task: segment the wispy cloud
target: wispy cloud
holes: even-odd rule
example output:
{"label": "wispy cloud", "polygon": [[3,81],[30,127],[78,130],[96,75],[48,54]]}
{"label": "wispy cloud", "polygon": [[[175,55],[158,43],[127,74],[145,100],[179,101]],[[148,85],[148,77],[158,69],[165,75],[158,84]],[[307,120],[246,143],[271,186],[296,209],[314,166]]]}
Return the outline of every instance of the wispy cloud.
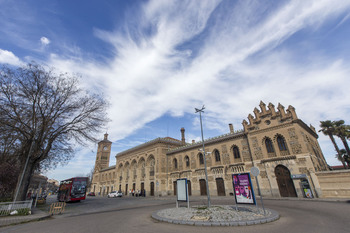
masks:
{"label": "wispy cloud", "polygon": [[[152,1],[143,6],[137,18],[139,20],[125,25],[124,30],[112,32],[95,30],[95,35],[113,45],[115,49],[115,57],[107,65],[95,64],[82,60],[80,65],[76,65],[74,61],[61,60],[59,56],[52,58],[51,63],[65,69],[77,71],[76,67],[81,67],[78,71],[91,83],[99,83],[112,102],[110,115],[113,120],[110,130],[112,139],[120,139],[167,112],[177,116],[192,111],[193,107],[205,103],[208,107],[208,121],[228,122],[233,119],[239,121],[256,106],[260,100],[292,104],[303,111],[305,105],[314,116],[306,119],[314,122],[324,110],[314,107],[333,102],[339,95],[330,98],[322,97],[322,93],[329,85],[334,86],[340,81],[346,81],[347,66],[337,58],[318,57],[316,62],[303,66],[297,65],[294,60],[290,59],[292,50],[285,49],[282,53],[273,50],[299,30],[314,30],[325,22],[349,9],[349,3],[340,1],[335,6],[333,2],[325,1],[294,1],[273,9],[268,15],[258,14],[253,9],[259,9],[264,3],[249,3],[241,2],[229,9],[217,4],[202,2],[200,6],[186,3],[173,3]],[[197,52],[192,53],[189,47]],[[332,80],[326,75],[332,75]],[[191,42],[194,46],[187,46]]]}
{"label": "wispy cloud", "polygon": [[[227,133],[227,123],[233,123],[236,129],[242,128],[241,122],[261,101],[294,106],[300,118],[306,122],[318,126],[320,120],[340,118],[346,119],[350,112],[347,102],[350,98],[349,85],[349,58],[335,53],[319,52],[325,48],[314,35],[318,33],[322,35],[325,24],[335,30],[347,23],[349,16],[350,2],[341,0],[331,1],[324,0],[306,1],[299,0],[274,3],[270,1],[147,1],[137,8],[130,9],[125,15],[124,22],[111,31],[94,28],[92,33],[112,48],[112,57],[101,60],[80,48],[78,44],[61,43],[60,52],[51,53],[45,62],[63,70],[83,74],[83,86],[104,93],[112,104],[108,114],[112,121],[108,128],[108,132],[112,141],[124,138],[150,122],[166,114],[173,116],[181,116],[188,113],[193,114],[193,108],[206,104],[205,123],[207,128]],[[325,152],[334,155],[322,134],[320,140],[325,143]],[[196,118],[191,118],[193,125],[199,124]],[[190,131],[187,138],[190,142],[193,135]],[[346,37],[338,39],[344,41]]]}

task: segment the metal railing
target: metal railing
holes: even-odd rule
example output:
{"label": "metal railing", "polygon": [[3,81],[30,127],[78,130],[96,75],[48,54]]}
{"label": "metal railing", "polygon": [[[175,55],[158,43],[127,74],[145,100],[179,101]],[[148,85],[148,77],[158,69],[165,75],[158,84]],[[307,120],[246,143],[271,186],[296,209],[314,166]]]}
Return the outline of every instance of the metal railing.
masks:
{"label": "metal railing", "polygon": [[31,210],[33,199],[26,201],[7,202],[0,203],[0,216],[5,216],[9,215],[15,211],[17,211],[18,214],[20,214],[21,210],[26,210],[26,208],[29,212]]}

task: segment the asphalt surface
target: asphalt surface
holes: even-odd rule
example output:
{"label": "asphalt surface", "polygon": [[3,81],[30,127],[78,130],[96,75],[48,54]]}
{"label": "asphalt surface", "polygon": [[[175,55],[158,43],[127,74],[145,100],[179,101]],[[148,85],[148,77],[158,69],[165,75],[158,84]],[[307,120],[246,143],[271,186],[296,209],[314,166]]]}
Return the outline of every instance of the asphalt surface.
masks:
{"label": "asphalt surface", "polygon": [[[211,227],[179,225],[161,222],[151,218],[152,213],[162,209],[175,207],[175,198],[131,198],[127,197],[110,199],[98,197],[90,197],[86,200],[79,203],[69,203],[64,214],[55,216],[45,220],[0,228],[0,232],[48,232],[52,233],[59,232],[123,232],[127,233],[132,232],[152,233],[161,232],[173,233],[184,232],[199,232],[203,233],[222,232],[262,232],[277,233],[316,232],[314,233],[332,232],[341,233],[350,231],[350,203],[345,200],[341,201],[309,200],[290,199],[264,200],[265,207],[277,211],[280,215],[280,219],[276,221],[259,225],[245,226],[217,227]],[[212,204],[223,205],[234,205],[233,197],[212,197]],[[202,197],[192,197],[191,205],[197,205],[206,204],[206,199]],[[257,204],[261,207],[260,203]]]}

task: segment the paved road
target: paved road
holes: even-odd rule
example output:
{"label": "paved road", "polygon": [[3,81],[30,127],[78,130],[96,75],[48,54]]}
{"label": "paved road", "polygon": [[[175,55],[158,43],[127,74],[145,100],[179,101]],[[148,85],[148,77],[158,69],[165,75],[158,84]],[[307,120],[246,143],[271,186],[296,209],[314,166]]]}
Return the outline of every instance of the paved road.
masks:
{"label": "paved road", "polygon": [[[312,232],[319,233],[336,233],[349,232],[350,226],[350,203],[344,202],[307,201],[293,200],[264,200],[265,207],[277,210],[280,214],[280,219],[274,222],[260,225],[239,227],[199,227],[183,225],[177,225],[160,222],[153,220],[150,216],[152,212],[166,208],[173,208],[175,204],[174,200],[170,199],[138,198],[118,198],[112,199],[93,197],[79,203],[68,204],[66,213],[47,220],[18,225],[4,228],[0,228],[0,232],[48,232],[52,233],[59,232],[82,232],[86,233],[93,232],[122,232],[128,233],[132,232],[149,233],[165,232],[169,233],[188,232],[199,232],[203,233],[222,232],[241,232],[282,233]],[[212,204],[232,204],[232,198],[226,197],[222,199],[212,198]],[[192,198],[191,205],[203,204],[207,203],[205,199]]]}

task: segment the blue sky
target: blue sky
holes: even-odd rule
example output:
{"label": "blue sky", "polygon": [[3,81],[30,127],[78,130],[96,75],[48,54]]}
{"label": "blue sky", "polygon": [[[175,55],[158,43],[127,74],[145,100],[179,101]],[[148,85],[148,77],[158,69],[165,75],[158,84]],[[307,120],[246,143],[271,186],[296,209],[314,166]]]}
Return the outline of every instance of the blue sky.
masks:
{"label": "blue sky", "polygon": [[[299,118],[319,129],[319,121],[344,119],[349,125],[350,105],[350,64],[350,0],[268,1],[207,1],[203,0],[179,1],[102,1],[33,0],[21,1],[0,0],[0,63],[20,65],[34,60],[67,72],[76,73],[82,75],[82,86],[87,89],[102,92],[111,103],[108,113],[111,121],[106,129],[102,129],[101,136],[107,131],[113,144],[110,166],[115,164],[114,154],[154,138],[168,136],[180,138],[180,128],[185,126],[187,142],[200,139],[199,117],[193,110],[205,104],[206,108],[203,121],[205,138],[216,136],[229,132],[228,124],[232,123],[237,130],[242,129],[242,122],[261,102],[295,106]],[[96,152],[96,144],[91,144],[83,148],[77,147],[76,157],[65,166],[46,173],[47,177],[59,180],[88,173],[93,168]],[[329,165],[340,164],[335,158],[335,151],[329,139],[320,134],[319,142]],[[339,140],[338,146],[343,147]]]}

